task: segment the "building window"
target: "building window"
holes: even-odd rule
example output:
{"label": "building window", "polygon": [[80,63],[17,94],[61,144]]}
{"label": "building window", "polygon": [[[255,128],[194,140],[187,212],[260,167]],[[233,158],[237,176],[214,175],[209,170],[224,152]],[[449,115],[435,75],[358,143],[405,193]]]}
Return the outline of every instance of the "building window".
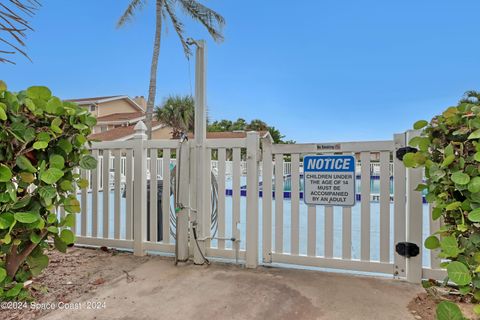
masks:
{"label": "building window", "polygon": [[94,112],[96,110],[96,106],[92,104],[91,106],[90,104],[90,112]]}

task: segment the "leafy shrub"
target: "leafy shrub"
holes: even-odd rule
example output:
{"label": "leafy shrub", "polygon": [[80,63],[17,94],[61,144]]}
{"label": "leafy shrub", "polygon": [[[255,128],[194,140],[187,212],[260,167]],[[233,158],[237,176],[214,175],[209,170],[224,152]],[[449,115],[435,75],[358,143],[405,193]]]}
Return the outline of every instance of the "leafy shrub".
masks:
{"label": "leafy shrub", "polygon": [[[454,107],[450,107],[440,115],[436,116],[429,122],[422,120],[415,123],[414,129],[422,129],[421,135],[412,139],[408,144],[417,148],[417,152],[405,154],[403,161],[407,167],[425,167],[426,184],[418,185],[418,191],[427,190],[426,200],[434,206],[432,214],[434,220],[443,219],[444,223],[439,230],[427,238],[424,244],[427,249],[440,249],[439,257],[446,260],[441,266],[447,268],[448,280],[458,285],[458,291],[467,300],[480,301],[480,106],[466,102]],[[443,312],[457,309],[442,303],[438,308]]]}
{"label": "leafy shrub", "polygon": [[[23,283],[30,278],[39,275],[48,264],[48,256],[44,253],[51,246],[62,252],[66,252],[67,245],[73,244],[75,237],[70,229],[75,223],[75,213],[80,212],[80,205],[75,196],[77,189],[87,187],[88,182],[80,177],[75,168],[92,169],[96,167],[96,161],[89,153],[86,146],[89,142],[87,138],[97,121],[87,111],[73,103],[61,100],[53,95],[48,88],[37,86],[15,93],[8,91],[5,83],[0,80],[0,266],[0,300],[19,298],[24,299],[28,298],[28,292],[23,287]],[[66,214],[64,218],[59,219],[55,211],[62,206]]]}

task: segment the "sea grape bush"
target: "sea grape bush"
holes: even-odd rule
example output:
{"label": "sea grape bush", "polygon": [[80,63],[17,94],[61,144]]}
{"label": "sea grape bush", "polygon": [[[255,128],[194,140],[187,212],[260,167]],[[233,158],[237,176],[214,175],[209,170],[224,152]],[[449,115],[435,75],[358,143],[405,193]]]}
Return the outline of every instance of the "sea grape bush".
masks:
{"label": "sea grape bush", "polygon": [[[92,169],[96,168],[96,161],[87,151],[88,137],[97,120],[84,109],[71,102],[63,101],[53,95],[47,87],[34,86],[17,93],[8,91],[5,82],[0,81],[0,300],[21,299],[29,299],[29,293],[24,287],[25,281],[40,274],[49,261],[45,252],[53,247],[62,252],[66,252],[67,246],[75,241],[74,233],[69,229],[75,224],[75,214],[80,211],[80,205],[75,196],[77,189],[87,187],[88,181],[80,177],[77,168]],[[66,215],[60,219],[54,212],[62,206]]]}
{"label": "sea grape bush", "polygon": [[[417,152],[408,153],[404,156],[403,163],[408,167],[425,167],[426,183],[418,186],[418,191],[426,191],[426,199],[434,208],[432,214],[434,220],[443,219],[444,223],[440,229],[426,239],[424,244],[427,249],[440,249],[439,257],[446,260],[441,265],[447,270],[448,278],[444,283],[451,282],[456,284],[459,292],[465,300],[474,302],[478,304],[480,300],[480,106],[469,103],[462,103],[455,107],[450,107],[441,114],[436,116],[429,122],[422,120],[414,123],[414,129],[418,130],[422,129],[420,136],[412,138],[409,142],[410,146],[417,148]],[[438,319],[464,319],[455,303],[443,302],[438,305],[437,313]],[[444,314],[453,314],[457,317],[443,317]],[[476,305],[474,311],[480,311],[480,305]]]}

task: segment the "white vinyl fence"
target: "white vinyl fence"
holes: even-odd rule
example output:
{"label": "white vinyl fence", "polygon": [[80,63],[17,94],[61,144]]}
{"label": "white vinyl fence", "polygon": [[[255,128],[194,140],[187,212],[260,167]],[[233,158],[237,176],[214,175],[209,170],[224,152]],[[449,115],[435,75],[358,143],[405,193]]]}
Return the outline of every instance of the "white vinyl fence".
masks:
{"label": "white vinyl fence", "polygon": [[[441,279],[444,274],[435,251],[429,255],[429,264],[422,260],[422,216],[423,212],[422,195],[414,189],[422,180],[422,169],[406,169],[395,156],[396,150],[406,146],[407,134],[398,134],[390,141],[339,143],[340,148],[329,152],[319,149],[317,144],[274,145],[267,139],[262,140],[262,151],[258,134],[253,132],[241,139],[209,139],[204,147],[205,152],[192,142],[181,142],[173,140],[146,140],[141,126],[132,141],[94,143],[91,149],[92,155],[100,162],[96,170],[80,172],[83,177],[90,179],[90,189],[80,192],[81,213],[76,225],[77,243],[86,245],[105,246],[132,250],[137,256],[149,252],[173,254],[177,245],[180,261],[196,255],[196,241],[206,257],[215,257],[243,262],[249,267],[256,267],[260,256],[263,264],[284,264],[389,274],[416,282],[425,277]],[[306,154],[354,154],[358,161],[356,174],[360,183],[357,207],[306,206],[302,199],[301,181],[303,174],[302,159]],[[411,242],[420,246],[420,255],[406,258],[396,253],[395,245],[400,242]],[[201,183],[197,180],[196,169],[202,154],[206,180]],[[375,178],[379,186],[376,204],[372,204],[371,176]],[[430,221],[429,227],[431,232],[439,228],[439,221]],[[193,238],[192,227],[198,228],[197,241]],[[284,193],[287,178],[291,189]]]}

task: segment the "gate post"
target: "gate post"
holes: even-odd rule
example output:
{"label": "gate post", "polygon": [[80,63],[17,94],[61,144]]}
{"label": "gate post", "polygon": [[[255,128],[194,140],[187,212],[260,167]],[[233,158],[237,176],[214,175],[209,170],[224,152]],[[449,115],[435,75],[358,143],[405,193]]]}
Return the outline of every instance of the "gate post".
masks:
{"label": "gate post", "polygon": [[176,212],[178,218],[177,221],[178,225],[176,238],[178,251],[177,254],[178,261],[184,261],[188,260],[189,256],[188,240],[190,203],[189,187],[190,171],[190,143],[185,140],[184,145],[181,149],[181,153],[180,157],[181,161],[178,165],[177,176],[179,187],[177,191],[178,202],[184,206],[179,212]]}
{"label": "gate post", "polygon": [[[406,241],[412,243],[417,244],[419,248],[419,252],[418,256],[406,258],[406,271],[407,281],[413,283],[420,283],[422,279],[422,251],[423,243],[422,239],[423,223],[423,205],[421,192],[415,190],[422,181],[423,175],[423,168],[407,168],[407,208],[406,231]],[[414,137],[419,135],[418,131],[409,130],[406,135],[407,143]]]}
{"label": "gate post", "polygon": [[[393,154],[394,168],[393,178],[394,184],[394,247],[397,243],[406,241],[406,169],[402,161],[396,157],[396,153]],[[406,258],[394,251],[394,275],[400,277],[406,277]],[[406,147],[406,133],[396,134],[394,136],[395,152],[401,148]]]}
{"label": "gate post", "polygon": [[135,142],[134,153],[134,204],[133,212],[134,232],[134,256],[145,256],[144,243],[146,240],[146,236],[147,204],[146,176],[147,160],[147,151],[145,141],[147,138],[146,132],[147,128],[143,122],[139,121],[134,127],[135,133],[134,138]]}
{"label": "gate post", "polygon": [[247,201],[246,224],[246,268],[256,268],[258,264],[258,227],[259,221],[258,212],[259,200],[258,183],[259,185],[258,176],[259,136],[258,132],[247,132],[247,196],[246,203]]}

